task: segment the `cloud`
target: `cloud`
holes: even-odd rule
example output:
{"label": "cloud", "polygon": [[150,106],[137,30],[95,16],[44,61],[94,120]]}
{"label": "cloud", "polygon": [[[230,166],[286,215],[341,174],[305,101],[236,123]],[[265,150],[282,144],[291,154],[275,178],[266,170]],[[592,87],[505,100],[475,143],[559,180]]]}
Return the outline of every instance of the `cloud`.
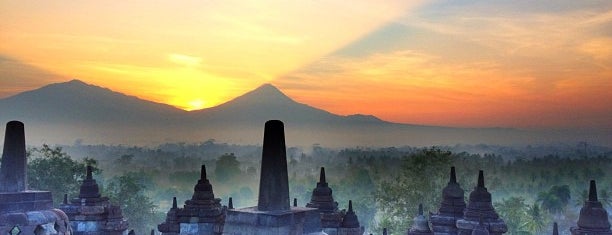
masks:
{"label": "cloud", "polygon": [[168,55],[168,59],[172,62],[181,65],[191,67],[196,67],[200,65],[202,61],[202,59],[198,57],[191,56],[180,54],[173,53]]}

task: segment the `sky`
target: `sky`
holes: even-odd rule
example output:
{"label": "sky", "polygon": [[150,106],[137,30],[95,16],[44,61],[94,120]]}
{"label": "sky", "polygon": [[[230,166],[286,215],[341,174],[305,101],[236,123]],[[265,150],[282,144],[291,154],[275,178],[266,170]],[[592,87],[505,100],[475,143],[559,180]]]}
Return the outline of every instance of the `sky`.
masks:
{"label": "sky", "polygon": [[591,130],[612,129],[612,1],[541,0],[483,1],[462,0],[418,1],[271,1],[135,0],[131,1],[8,0],[0,2],[0,99],[51,83],[76,79],[148,100],[169,104],[187,110],[206,108],[221,104],[265,83],[271,83],[297,101],[338,114],[371,114],[388,121],[417,124],[465,127],[506,127],[536,129],[582,129]]}

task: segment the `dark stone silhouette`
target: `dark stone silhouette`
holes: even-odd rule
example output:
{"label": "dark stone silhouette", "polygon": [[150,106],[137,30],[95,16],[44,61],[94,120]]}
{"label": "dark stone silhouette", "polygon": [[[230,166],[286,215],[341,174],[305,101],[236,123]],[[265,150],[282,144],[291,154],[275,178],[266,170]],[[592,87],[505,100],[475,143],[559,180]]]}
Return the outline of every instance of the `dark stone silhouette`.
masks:
{"label": "dark stone silhouette", "polygon": [[229,197],[228,202],[228,209],[234,209],[233,205],[233,201],[232,197]]}
{"label": "dark stone silhouette", "polygon": [[66,194],[64,198],[64,202],[59,208],[64,211],[70,219],[70,223],[74,235],[124,235],[128,228],[128,221],[123,217],[121,208],[117,205],[112,205],[107,197],[102,197],[99,191],[99,187],[96,181],[92,176],[92,167],[87,165],[86,172],[86,177],[81,184],[79,196],[69,201]]}
{"label": "dark stone silhouette", "polygon": [[99,187],[97,183],[92,177],[92,168],[91,166],[87,166],[86,177],[83,181],[80,187],[80,191],[79,198],[100,198],[101,196],[99,192]]}
{"label": "dark stone silhouette", "polygon": [[276,211],[289,210],[290,208],[286,152],[284,130],[284,126],[282,122],[278,120],[271,120],[265,123],[261,171],[260,184],[258,202],[258,211]]}
{"label": "dark stone silhouette", "polygon": [[456,224],[459,231],[458,235],[470,235],[474,229],[480,226],[480,220],[488,228],[488,232],[493,235],[499,235],[507,232],[507,227],[504,221],[500,219],[492,204],[491,195],[487,190],[484,183],[484,174],[482,170],[479,171],[477,187],[470,193],[469,200],[462,219],[457,220]]}
{"label": "dark stone silhouette", "polygon": [[417,215],[413,220],[413,224],[412,226],[409,230],[407,234],[410,235],[433,235],[433,233],[430,229],[428,220],[427,219],[423,214],[423,205],[419,204],[418,214]]}
{"label": "dark stone silhouette", "polygon": [[349,203],[348,210],[345,215],[342,222],[342,227],[345,228],[358,228],[360,225],[357,217],[353,210],[352,204],[352,200],[349,200]]}
{"label": "dark stone silhouette", "polygon": [[320,179],[312,193],[311,200],[306,206],[313,208],[318,208],[321,212],[325,213],[338,212],[338,203],[333,199],[332,190],[328,185],[326,180],[325,171],[324,167],[321,167],[320,172]]}
{"label": "dark stone silhouette", "polygon": [[559,235],[558,226],[558,225],[555,221],[553,225],[553,230],[552,235]]}
{"label": "dark stone silhouette", "polygon": [[158,226],[158,230],[164,235],[173,234],[215,234],[219,235],[223,233],[223,227],[225,222],[226,212],[226,208],[221,205],[221,199],[214,197],[212,186],[207,178],[205,165],[202,165],[200,178],[194,188],[194,193],[191,199],[186,201],[183,208],[177,208],[176,202],[176,198],[173,198],[173,206],[167,214],[166,221]]}
{"label": "dark stone silhouette", "polygon": [[322,231],[320,217],[318,210],[306,207],[290,207],[284,130],[284,126],[282,122],[278,120],[270,120],[265,123],[262,157],[260,185],[258,206],[229,210],[227,212],[227,218],[225,222],[224,234],[231,235],[241,235],[245,234],[254,235],[278,235],[321,234]]}
{"label": "dark stone silhouette", "polygon": [[320,168],[320,179],[312,193],[311,199],[309,203],[307,203],[306,207],[315,208],[319,209],[321,216],[321,225],[325,233],[332,234],[336,234],[338,229],[342,223],[343,217],[342,213],[338,209],[338,203],[333,199],[332,190],[328,185],[326,178],[324,166]]}
{"label": "dark stone silhouette", "polygon": [[607,211],[603,208],[602,203],[598,201],[597,191],[596,186],[596,182],[591,179],[590,183],[588,199],[584,203],[583,207],[581,209],[579,218],[577,223],[577,227],[570,228],[571,234],[574,235],[585,235],[589,234],[606,235],[612,235],[612,231],[610,229],[610,223],[609,223]]}
{"label": "dark stone silhouette", "polygon": [[338,235],[361,235],[363,234],[365,229],[361,227],[356,214],[355,213],[353,209],[352,202],[352,200],[349,200],[348,210],[345,214],[342,220],[341,226],[338,230]]}
{"label": "dark stone silhouette", "polygon": [[451,167],[449,181],[447,185],[443,190],[442,197],[442,201],[438,213],[431,216],[432,230],[438,235],[455,235],[459,232],[456,226],[456,221],[463,218],[463,213],[466,206],[464,199],[464,191],[457,182],[455,170],[455,166]]}
{"label": "dark stone silhouette", "polygon": [[490,234],[487,227],[483,224],[482,219],[482,217],[480,217],[478,226],[475,227],[471,234],[472,235],[488,235]]}
{"label": "dark stone silhouette", "polygon": [[66,235],[70,234],[70,230],[69,219],[63,211],[53,208],[53,202],[51,193],[47,191],[33,191],[27,190],[25,136],[24,124],[18,121],[9,121],[6,126],[3,152],[1,161],[0,174],[0,234],[37,234]]}
{"label": "dark stone silhouette", "polygon": [[0,192],[19,192],[27,190],[26,157],[24,124],[18,121],[9,121],[6,125],[4,144],[2,159],[2,164],[0,170]]}

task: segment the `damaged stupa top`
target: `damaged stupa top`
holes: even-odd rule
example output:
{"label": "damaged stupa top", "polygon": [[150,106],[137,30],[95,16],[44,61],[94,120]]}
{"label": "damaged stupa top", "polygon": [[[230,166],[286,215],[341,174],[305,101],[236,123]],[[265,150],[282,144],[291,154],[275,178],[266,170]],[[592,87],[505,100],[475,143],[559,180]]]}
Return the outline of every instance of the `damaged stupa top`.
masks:
{"label": "damaged stupa top", "polygon": [[258,200],[258,205],[257,207],[259,211],[283,211],[290,210],[290,205],[287,166],[286,151],[284,131],[284,126],[282,122],[278,120],[270,120],[265,123],[262,158],[260,184]]}
{"label": "damaged stupa top", "polygon": [[26,155],[24,123],[17,121],[11,121],[6,124],[4,140],[4,145],[0,169],[0,234],[13,234],[14,232],[22,234],[42,234],[63,235],[72,234],[70,231],[69,218],[63,211],[53,208],[52,194],[48,191],[42,191],[28,190],[27,185],[27,160]]}
{"label": "damaged stupa top", "polygon": [[17,121],[11,121],[6,124],[4,146],[0,171],[0,192],[19,192],[27,190],[26,156],[24,123]]}

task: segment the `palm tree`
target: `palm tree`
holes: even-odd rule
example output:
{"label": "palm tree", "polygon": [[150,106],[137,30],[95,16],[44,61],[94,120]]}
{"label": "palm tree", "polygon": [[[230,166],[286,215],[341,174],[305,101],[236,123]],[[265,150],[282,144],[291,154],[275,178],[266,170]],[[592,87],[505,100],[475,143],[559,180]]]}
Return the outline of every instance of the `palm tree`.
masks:
{"label": "palm tree", "polygon": [[570,201],[571,197],[570,191],[568,185],[564,185],[560,186],[554,186],[550,188],[550,190],[539,193],[536,201],[540,203],[542,208],[552,214],[556,214],[557,215],[563,212]]}
{"label": "palm tree", "polygon": [[545,210],[552,214],[556,214],[560,213],[563,209],[562,203],[561,202],[557,196],[549,192],[540,192],[537,197],[536,203],[537,202],[541,203],[541,207]]}
{"label": "palm tree", "polygon": [[515,234],[519,233],[526,216],[525,210],[526,206],[524,202],[524,198],[520,197],[510,197],[510,198],[502,200],[502,202],[495,203],[495,207],[501,217],[503,217],[508,227],[508,232],[511,234]]}
{"label": "palm tree", "polygon": [[547,222],[546,223],[547,220],[541,210],[539,205],[537,203],[533,203],[535,204],[528,206],[526,211],[528,218],[528,220],[523,224],[523,228],[535,234],[541,234],[541,232],[545,229]]}

